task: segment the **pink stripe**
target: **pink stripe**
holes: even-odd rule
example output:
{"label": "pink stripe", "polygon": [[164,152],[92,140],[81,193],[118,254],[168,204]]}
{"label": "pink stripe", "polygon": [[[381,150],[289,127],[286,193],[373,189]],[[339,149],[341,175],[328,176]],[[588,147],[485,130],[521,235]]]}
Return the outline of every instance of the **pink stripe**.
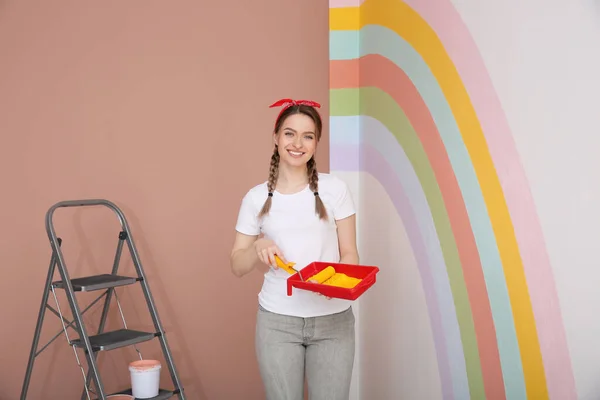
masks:
{"label": "pink stripe", "polygon": [[576,388],[556,288],[550,263],[529,185],[506,119],[481,56],[462,19],[449,0],[406,0],[404,1],[423,17],[437,34],[455,65],[469,94],[480,122],[507,201],[524,265],[543,357],[549,394],[552,399],[568,400],[576,398]]}
{"label": "pink stripe", "polygon": [[338,8],[351,7],[355,7],[359,6],[367,0],[329,0],[329,8]]}

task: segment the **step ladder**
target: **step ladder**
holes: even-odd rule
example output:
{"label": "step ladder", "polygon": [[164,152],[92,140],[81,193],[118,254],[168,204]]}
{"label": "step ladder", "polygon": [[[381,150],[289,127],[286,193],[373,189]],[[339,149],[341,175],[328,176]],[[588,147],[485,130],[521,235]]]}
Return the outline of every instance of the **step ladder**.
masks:
{"label": "step ladder", "polygon": [[[161,389],[158,396],[148,400],[162,400],[177,396],[179,400],[184,400],[185,396],[161,322],[136,248],[130,228],[123,212],[111,201],[100,199],[64,201],[55,204],[46,212],[46,230],[51,243],[52,254],[24,380],[20,400],[26,400],[35,360],[51,343],[64,333],[68,343],[73,349],[77,363],[82,372],[84,386],[81,399],[96,400],[106,400],[108,396],[99,373],[97,358],[98,353],[128,346],[134,346],[140,359],[144,359],[136,345],[157,338],[160,343],[174,389]],[[74,279],[70,279],[61,249],[62,239],[57,237],[53,224],[53,215],[57,209],[67,207],[87,207],[89,206],[105,206],[114,211],[121,225],[113,267],[111,273]],[[154,325],[154,332],[142,332],[128,328],[117,295],[116,288],[139,283],[141,287]],[[38,346],[46,310],[50,311],[62,321],[62,329],[44,346],[38,350]],[[82,319],[83,314],[104,298],[104,303],[98,330],[95,335],[89,335]],[[112,295],[114,295],[124,328],[108,332],[104,331]],[[126,242],[137,273],[135,277],[118,275],[119,264],[123,248]],[[103,291],[94,301],[82,311],[76,299],[76,292],[91,292]],[[56,290],[64,290],[74,319],[70,321],[64,317],[56,295]],[[77,351],[82,349],[88,364],[88,373],[86,374]],[[72,328],[79,337],[71,339],[67,328]],[[56,310],[47,302],[52,293],[56,306]],[[61,279],[53,282],[56,267],[58,267]],[[132,394],[130,389],[111,394]],[[90,386],[93,381],[95,390]]]}

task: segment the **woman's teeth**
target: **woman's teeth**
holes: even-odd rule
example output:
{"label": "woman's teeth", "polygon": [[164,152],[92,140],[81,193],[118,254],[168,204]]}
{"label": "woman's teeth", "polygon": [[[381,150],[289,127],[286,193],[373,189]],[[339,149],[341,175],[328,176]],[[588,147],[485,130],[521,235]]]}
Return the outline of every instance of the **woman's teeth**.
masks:
{"label": "woman's teeth", "polygon": [[288,151],[292,156],[299,157],[303,155],[305,153],[299,152],[297,152],[288,150]]}

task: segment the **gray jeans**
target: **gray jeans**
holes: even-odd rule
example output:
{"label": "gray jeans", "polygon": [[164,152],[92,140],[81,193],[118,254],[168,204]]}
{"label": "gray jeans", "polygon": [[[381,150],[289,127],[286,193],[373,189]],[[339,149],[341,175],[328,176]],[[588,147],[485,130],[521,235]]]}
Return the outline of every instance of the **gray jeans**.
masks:
{"label": "gray jeans", "polygon": [[259,369],[265,389],[267,400],[304,400],[305,370],[310,400],[348,400],[355,352],[355,319],[352,308],[338,314],[309,318],[301,318],[272,313],[259,306],[257,318],[255,343]]}

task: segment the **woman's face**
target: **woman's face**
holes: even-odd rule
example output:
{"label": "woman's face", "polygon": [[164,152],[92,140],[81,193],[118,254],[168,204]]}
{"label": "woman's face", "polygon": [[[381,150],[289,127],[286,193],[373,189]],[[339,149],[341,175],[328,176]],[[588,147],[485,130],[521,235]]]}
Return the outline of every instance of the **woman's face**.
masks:
{"label": "woman's face", "polygon": [[316,128],[313,120],[309,116],[302,114],[293,114],[286,118],[281,127],[280,131],[273,136],[274,142],[278,147],[278,151],[280,156],[280,163],[285,163],[292,167],[297,167],[304,166],[313,156],[316,150],[317,142]]}

